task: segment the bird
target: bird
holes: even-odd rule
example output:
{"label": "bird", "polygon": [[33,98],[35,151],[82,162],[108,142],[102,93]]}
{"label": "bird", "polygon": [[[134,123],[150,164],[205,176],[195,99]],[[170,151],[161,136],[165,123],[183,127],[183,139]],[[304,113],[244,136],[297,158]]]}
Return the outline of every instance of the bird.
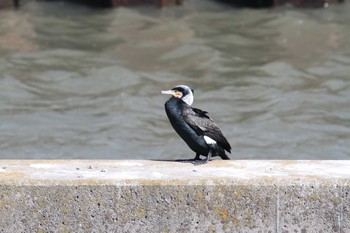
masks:
{"label": "bird", "polygon": [[[196,154],[194,159],[185,160],[191,162],[196,165],[206,164],[212,157],[219,156],[224,160],[231,160],[226,154],[225,151],[231,153],[231,146],[215,122],[208,116],[208,112],[192,107],[194,99],[194,90],[186,85],[178,85],[169,90],[162,90],[161,93],[171,95],[171,96],[165,103],[165,111],[172,126],[177,133]],[[200,156],[205,156],[205,158],[201,160]]]}

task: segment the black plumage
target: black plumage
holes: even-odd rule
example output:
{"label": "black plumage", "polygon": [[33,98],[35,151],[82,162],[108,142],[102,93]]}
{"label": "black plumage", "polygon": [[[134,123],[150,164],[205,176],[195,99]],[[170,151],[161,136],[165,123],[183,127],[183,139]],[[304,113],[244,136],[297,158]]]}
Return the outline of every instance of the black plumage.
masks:
{"label": "black plumage", "polygon": [[[208,113],[197,108],[190,107],[193,101],[193,90],[187,86],[183,85],[179,85],[167,91],[162,91],[163,94],[170,94],[173,96],[168,100],[166,101],[165,106],[166,113],[172,126],[179,135],[196,154],[196,157],[192,161],[196,164],[203,164],[209,161],[211,157],[218,156],[225,160],[231,159],[225,154],[225,150],[231,153],[231,147],[219,128],[215,123],[208,115]],[[206,157],[204,160],[199,159],[201,154]]]}

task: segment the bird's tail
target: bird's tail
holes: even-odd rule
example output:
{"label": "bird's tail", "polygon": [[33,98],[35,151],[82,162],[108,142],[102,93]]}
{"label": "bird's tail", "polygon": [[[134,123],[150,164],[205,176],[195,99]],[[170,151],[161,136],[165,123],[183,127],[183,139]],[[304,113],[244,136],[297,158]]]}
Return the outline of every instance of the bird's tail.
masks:
{"label": "bird's tail", "polygon": [[230,160],[230,158],[228,157],[229,156],[224,153],[220,153],[220,157],[224,160]]}
{"label": "bird's tail", "polygon": [[220,146],[216,144],[209,144],[209,146],[214,154],[213,157],[215,156],[219,156],[222,158],[220,159],[226,160],[230,160],[230,159],[226,154],[224,149]]}
{"label": "bird's tail", "polygon": [[226,155],[225,151],[222,147],[218,146],[217,147],[219,151],[217,152],[219,152],[218,155],[224,160],[229,160],[231,159],[227,156],[229,155]]}

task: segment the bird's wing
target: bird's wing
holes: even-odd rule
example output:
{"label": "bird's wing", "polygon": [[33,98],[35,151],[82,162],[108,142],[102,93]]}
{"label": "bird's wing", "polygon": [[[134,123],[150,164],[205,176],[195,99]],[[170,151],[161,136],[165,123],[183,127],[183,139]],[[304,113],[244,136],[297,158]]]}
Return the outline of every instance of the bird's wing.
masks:
{"label": "bird's wing", "polygon": [[224,136],[219,128],[211,118],[207,115],[208,113],[199,109],[190,107],[184,111],[184,115],[183,116],[186,123],[193,129],[198,133],[200,133],[209,137],[216,141],[219,145],[227,151],[230,152],[231,148],[231,147],[227,140]]}
{"label": "bird's wing", "polygon": [[207,118],[213,121],[207,114],[209,113],[206,111],[200,110],[202,109],[194,108],[192,106],[192,110],[197,114],[198,114],[198,116],[202,117]]}

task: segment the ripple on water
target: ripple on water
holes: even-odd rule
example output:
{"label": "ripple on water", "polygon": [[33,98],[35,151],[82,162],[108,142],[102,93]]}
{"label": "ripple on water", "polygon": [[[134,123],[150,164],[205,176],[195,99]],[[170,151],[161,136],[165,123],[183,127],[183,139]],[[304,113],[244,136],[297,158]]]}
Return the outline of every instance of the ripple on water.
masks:
{"label": "ripple on water", "polygon": [[196,89],[194,106],[206,110],[222,129],[233,147],[232,159],[349,159],[350,123],[349,101],[350,95],[350,63],[349,30],[348,4],[337,6],[324,10],[300,10],[281,8],[267,10],[231,9],[216,3],[190,1],[183,6],[158,10],[142,7],[96,11],[75,5],[37,2],[28,4],[16,11],[8,10],[0,15],[0,158],[61,158],[158,159],[191,158],[195,155],[176,134],[170,125],[164,111],[164,103],[168,97],[158,93],[178,84],[187,84]]}

